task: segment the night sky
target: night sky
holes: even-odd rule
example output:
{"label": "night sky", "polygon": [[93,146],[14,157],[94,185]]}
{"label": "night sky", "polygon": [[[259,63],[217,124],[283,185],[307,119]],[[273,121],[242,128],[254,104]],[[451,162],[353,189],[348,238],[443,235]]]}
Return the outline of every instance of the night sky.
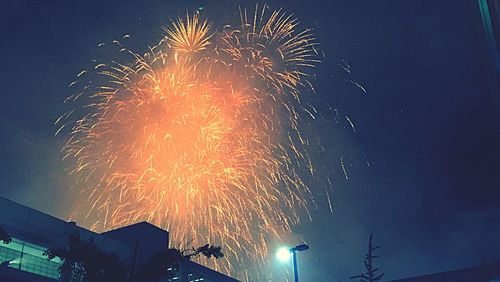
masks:
{"label": "night sky", "polygon": [[[500,122],[494,113],[498,109],[488,88],[479,34],[475,30],[477,23],[471,13],[470,1],[403,1],[399,0],[373,1],[268,1],[272,9],[281,7],[297,16],[303,25],[312,27],[320,44],[322,62],[315,70],[316,102],[338,108],[340,118],[324,112],[323,123],[335,130],[315,128],[328,145],[331,155],[322,156],[316,167],[320,173],[333,177],[333,214],[322,200],[312,212],[313,221],[305,220],[294,232],[302,237],[312,249],[299,255],[299,267],[303,281],[346,281],[363,270],[363,257],[370,232],[381,249],[376,265],[392,279],[500,261],[500,204],[500,177],[498,161],[500,157]],[[110,42],[130,33],[129,48],[142,51],[157,42],[170,20],[200,7],[209,19],[227,20],[235,18],[240,1],[14,1],[6,0],[0,10],[0,195],[66,220],[78,195],[68,190],[71,185],[62,165],[60,149],[67,136],[55,136],[54,121],[69,108],[61,102],[72,93],[67,86],[81,70],[92,66],[99,42]],[[341,116],[348,116],[355,124],[355,133]],[[340,158],[344,161],[347,176],[341,171]],[[325,182],[318,179],[318,190]]]}

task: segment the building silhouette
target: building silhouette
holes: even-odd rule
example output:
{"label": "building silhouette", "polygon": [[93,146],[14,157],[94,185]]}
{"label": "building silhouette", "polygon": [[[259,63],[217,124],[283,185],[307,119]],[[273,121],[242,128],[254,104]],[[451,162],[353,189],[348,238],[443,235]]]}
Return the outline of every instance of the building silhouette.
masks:
{"label": "building silhouette", "polygon": [[[11,236],[12,240],[8,245],[0,241],[0,281],[18,282],[37,281],[59,281],[59,268],[63,261],[57,258],[50,260],[42,254],[46,249],[56,247],[66,247],[69,235],[78,231],[82,239],[92,239],[97,246],[107,253],[115,253],[129,267],[132,274],[153,255],[161,251],[166,251],[169,246],[169,232],[146,222],[141,222],[99,234],[78,226],[73,222],[67,222],[4,198],[0,196],[0,226],[6,230]],[[175,278],[161,281],[191,282],[210,282],[214,281],[229,282],[236,282],[237,280],[193,262],[186,260],[179,263],[179,270]]]}
{"label": "building silhouette", "polygon": [[391,282],[500,282],[500,263],[495,263],[491,264],[488,264],[472,267],[449,271],[441,272],[396,280],[392,280]]}

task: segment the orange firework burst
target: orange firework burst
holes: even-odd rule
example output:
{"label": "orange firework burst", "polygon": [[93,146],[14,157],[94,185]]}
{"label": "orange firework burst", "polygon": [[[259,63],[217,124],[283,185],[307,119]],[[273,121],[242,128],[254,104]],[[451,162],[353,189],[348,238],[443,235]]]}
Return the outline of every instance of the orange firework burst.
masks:
{"label": "orange firework burst", "polygon": [[[89,99],[84,115],[73,122],[69,139],[64,147],[65,157],[71,164],[73,172],[88,189],[92,205],[84,215],[97,214],[93,229],[104,230],[146,220],[171,231],[172,240],[178,242],[191,239],[193,245],[209,243],[221,244],[228,260],[211,266],[232,274],[244,264],[262,264],[269,251],[268,245],[291,233],[291,227],[299,221],[299,210],[306,209],[311,193],[300,177],[299,167],[312,168],[304,146],[307,142],[298,131],[300,99],[299,87],[306,84],[306,72],[316,61],[315,43],[309,30],[297,31],[297,21],[279,10],[266,15],[266,6],[248,17],[246,10],[240,11],[241,23],[237,28],[226,26],[220,31],[211,31],[211,25],[197,14],[175,21],[166,30],[166,37],[142,56],[123,48],[133,59],[132,63],[98,64],[97,72],[105,77],[104,82],[94,87],[85,86],[82,96]],[[69,113],[62,120],[71,120]],[[83,214],[80,209],[75,216]]]}

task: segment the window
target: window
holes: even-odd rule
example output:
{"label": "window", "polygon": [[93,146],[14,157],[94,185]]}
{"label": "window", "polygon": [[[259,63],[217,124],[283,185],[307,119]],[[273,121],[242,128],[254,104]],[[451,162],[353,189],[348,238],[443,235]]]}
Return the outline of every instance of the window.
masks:
{"label": "window", "polygon": [[0,263],[7,261],[9,261],[8,266],[13,268],[43,276],[56,279],[59,278],[59,267],[63,262],[57,257],[52,260],[48,260],[46,256],[43,256],[43,253],[46,248],[29,243],[16,238],[12,238],[12,242],[8,244],[0,244]]}

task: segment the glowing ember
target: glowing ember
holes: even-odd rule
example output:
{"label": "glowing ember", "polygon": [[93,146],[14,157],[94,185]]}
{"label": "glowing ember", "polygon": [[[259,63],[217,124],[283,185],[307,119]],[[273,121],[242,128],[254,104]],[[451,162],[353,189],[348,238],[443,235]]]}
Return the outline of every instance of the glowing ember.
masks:
{"label": "glowing ember", "polygon": [[[298,211],[305,209],[312,196],[299,175],[299,166],[312,170],[304,145],[307,141],[300,135],[298,124],[301,105],[299,87],[308,85],[306,71],[316,63],[315,43],[309,30],[297,31],[298,21],[280,11],[271,12],[264,6],[249,17],[245,10],[240,11],[241,23],[237,28],[226,26],[220,31],[211,30],[211,25],[196,14],[178,20],[166,29],[166,37],[142,56],[123,48],[121,52],[128,52],[133,60],[131,64],[121,63],[99,64],[95,69],[106,79],[97,86],[88,85],[70,101],[84,96],[89,101],[83,108],[62,117],[60,121],[72,125],[70,136],[64,148],[65,158],[72,168],[72,172],[87,188],[92,207],[80,207],[75,213],[75,217],[97,215],[94,230],[105,230],[145,220],[170,230],[173,242],[184,242],[191,239],[194,246],[208,243],[221,245],[227,259],[211,266],[231,274],[240,264],[262,264],[266,256],[274,250],[268,250],[268,245],[291,233],[291,227],[299,221]],[[248,273],[240,274],[240,278],[249,280]]]}

